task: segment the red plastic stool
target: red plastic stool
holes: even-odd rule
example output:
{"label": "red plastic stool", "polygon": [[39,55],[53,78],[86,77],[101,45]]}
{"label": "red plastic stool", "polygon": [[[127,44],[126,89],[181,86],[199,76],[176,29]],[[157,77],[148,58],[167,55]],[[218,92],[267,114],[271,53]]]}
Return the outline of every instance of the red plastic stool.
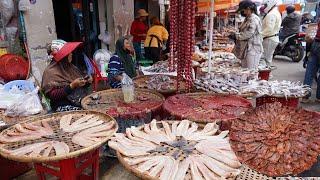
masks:
{"label": "red plastic stool", "polygon": [[[57,162],[39,163],[35,163],[34,166],[39,179],[41,180],[45,180],[45,174],[49,174],[58,177],[63,180],[89,179],[97,180],[99,176],[99,149],[98,149],[96,150],[95,150],[75,158],[61,160]],[[92,172],[91,171],[91,176],[84,174],[84,170],[88,169],[86,168],[91,168]]]}

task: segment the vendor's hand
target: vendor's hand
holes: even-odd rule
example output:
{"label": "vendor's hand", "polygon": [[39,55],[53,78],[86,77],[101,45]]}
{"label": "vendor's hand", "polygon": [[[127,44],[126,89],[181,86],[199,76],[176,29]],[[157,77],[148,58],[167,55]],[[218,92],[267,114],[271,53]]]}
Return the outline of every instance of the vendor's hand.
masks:
{"label": "vendor's hand", "polygon": [[234,33],[229,33],[231,34],[227,37],[230,39],[234,41],[236,40],[236,34]]}
{"label": "vendor's hand", "polygon": [[82,78],[78,78],[74,80],[70,85],[71,88],[74,89],[85,86],[87,81]]}

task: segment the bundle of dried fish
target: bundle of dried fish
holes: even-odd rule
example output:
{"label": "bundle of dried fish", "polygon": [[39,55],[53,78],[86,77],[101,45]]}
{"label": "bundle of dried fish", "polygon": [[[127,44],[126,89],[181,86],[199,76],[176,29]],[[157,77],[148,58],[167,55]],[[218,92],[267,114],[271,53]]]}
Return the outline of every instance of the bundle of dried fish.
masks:
{"label": "bundle of dried fish", "polygon": [[302,97],[306,96],[310,91],[311,93],[311,89],[309,86],[301,84],[300,82],[282,81],[269,81],[261,80],[259,81],[251,81],[246,85],[241,87],[240,89],[241,93],[254,93],[258,95],[259,96],[269,95],[270,96],[275,96],[294,97]]}
{"label": "bundle of dried fish", "polygon": [[163,121],[157,123],[154,119],[150,124],[146,124],[140,128],[132,127],[127,129],[125,134],[117,134],[108,142],[109,146],[119,152],[124,163],[130,166],[140,173],[162,180],[172,179],[176,180],[191,179],[219,179],[234,178],[240,173],[239,169],[241,165],[231,149],[227,135],[229,131],[224,131],[217,135],[219,127],[216,123],[209,123],[203,128],[198,127],[198,123],[192,123],[188,120],[168,122]]}
{"label": "bundle of dried fish", "polygon": [[146,71],[152,73],[170,73],[169,68],[169,62],[167,61],[160,61],[156,63],[149,67],[144,69]]}
{"label": "bundle of dried fish", "polygon": [[301,109],[296,109],[291,107],[283,106],[279,103],[274,103],[259,107],[253,111],[248,111],[236,121],[233,122],[230,134],[231,145],[237,156],[241,162],[248,165],[249,167],[269,176],[280,176],[293,174],[294,175],[298,174],[310,168],[315,163],[320,152],[320,116],[314,113]]}

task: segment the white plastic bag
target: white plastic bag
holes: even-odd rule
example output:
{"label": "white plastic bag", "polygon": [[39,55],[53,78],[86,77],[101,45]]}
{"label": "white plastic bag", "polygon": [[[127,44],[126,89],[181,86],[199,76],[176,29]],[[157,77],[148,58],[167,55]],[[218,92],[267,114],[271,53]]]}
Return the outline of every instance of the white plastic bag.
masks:
{"label": "white plastic bag", "polygon": [[0,109],[6,109],[16,103],[25,93],[21,91],[16,87],[13,87],[9,92],[5,90],[3,85],[0,85]]}
{"label": "white plastic bag", "polygon": [[13,0],[0,0],[0,7],[2,15],[3,15],[4,25],[5,26],[9,23],[14,14],[14,4]]}
{"label": "white plastic bag", "polygon": [[26,94],[22,96],[12,105],[7,108],[5,112],[5,115],[13,117],[18,116],[23,116],[34,115],[39,113],[44,110],[43,109],[38,94],[38,88],[35,89],[35,90]]}
{"label": "white plastic bag", "polygon": [[124,101],[127,103],[134,101],[134,87],[132,79],[126,74],[124,73],[123,72],[122,77],[123,77],[121,82],[122,86],[122,90],[124,98]]}

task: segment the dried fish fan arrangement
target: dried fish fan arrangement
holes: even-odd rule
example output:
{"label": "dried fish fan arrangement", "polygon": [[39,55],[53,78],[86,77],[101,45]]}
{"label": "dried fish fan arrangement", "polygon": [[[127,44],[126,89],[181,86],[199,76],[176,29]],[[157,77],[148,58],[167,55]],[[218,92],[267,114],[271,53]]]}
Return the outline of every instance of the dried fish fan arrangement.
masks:
{"label": "dried fish fan arrangement", "polygon": [[142,127],[137,128],[133,127],[127,129],[125,134],[117,134],[108,142],[109,146],[117,151],[118,158],[124,166],[141,177],[149,179],[161,179],[165,180],[170,179],[178,180],[183,179],[232,179],[241,173],[239,169],[241,165],[232,151],[227,136],[229,131],[223,131],[217,134],[219,126],[214,122],[201,127],[196,123],[186,120],[169,122],[165,121],[157,122],[154,119],[150,124],[146,124]]}
{"label": "dried fish fan arrangement", "polygon": [[244,115],[238,118],[238,120],[233,122],[230,132],[231,147],[235,152],[238,158],[242,163],[247,165],[252,169],[269,176],[274,176],[295,175],[311,168],[311,166],[315,163],[320,152],[320,115],[316,113],[307,111],[302,109],[296,109],[291,107],[283,106],[279,103],[274,103],[259,107],[254,110],[247,111]]}
{"label": "dried fish fan arrangement", "polygon": [[15,125],[1,132],[0,137],[0,149],[0,154],[5,157],[18,161],[29,162],[38,162],[58,160],[66,158],[70,158],[97,148],[104,143],[117,131],[118,127],[114,119],[107,115],[101,113],[88,111],[75,111],[73,112],[59,113],[27,119],[27,121]]}
{"label": "dried fish fan arrangement", "polygon": [[293,97],[298,98],[306,96],[310,91],[311,93],[311,89],[309,86],[301,84],[300,82],[282,81],[269,81],[262,80],[258,81],[250,81],[248,85],[242,86],[240,89],[241,93],[254,93],[258,95],[256,96],[262,96],[266,95],[270,96],[289,97]]}

